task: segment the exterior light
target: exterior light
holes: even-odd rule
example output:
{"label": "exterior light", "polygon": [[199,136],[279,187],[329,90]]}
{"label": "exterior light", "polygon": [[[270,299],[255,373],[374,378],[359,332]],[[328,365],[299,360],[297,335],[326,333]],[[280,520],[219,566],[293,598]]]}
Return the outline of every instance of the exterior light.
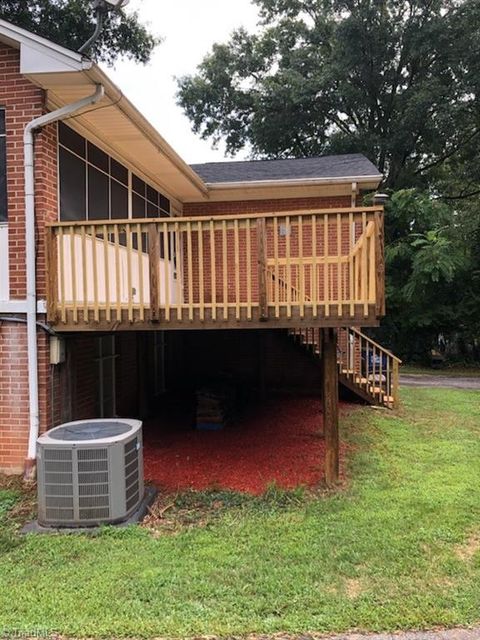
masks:
{"label": "exterior light", "polygon": [[388,194],[382,193],[376,193],[373,198],[373,201],[374,205],[384,205],[387,201],[389,198]]}
{"label": "exterior light", "polygon": [[119,11],[125,7],[128,4],[129,0],[93,0],[92,6],[95,11],[96,19],[96,25],[95,30],[91,37],[79,48],[78,53],[85,54],[90,49],[97,40],[101,33],[103,25],[103,18],[105,14],[115,11]]}
{"label": "exterior light", "polygon": [[129,0],[95,0],[94,5],[102,7],[102,5],[108,10],[122,9],[128,4]]}

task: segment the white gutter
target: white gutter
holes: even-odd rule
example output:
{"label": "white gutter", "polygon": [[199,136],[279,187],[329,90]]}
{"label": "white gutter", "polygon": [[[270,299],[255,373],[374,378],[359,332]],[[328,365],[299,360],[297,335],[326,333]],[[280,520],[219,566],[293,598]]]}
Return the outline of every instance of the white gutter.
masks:
{"label": "white gutter", "polygon": [[39,432],[38,364],[36,316],[37,312],[36,291],[36,266],[35,227],[35,180],[34,157],[34,132],[39,129],[51,123],[64,119],[85,107],[98,103],[104,96],[104,85],[97,85],[95,93],[73,103],[34,119],[25,127],[24,136],[25,213],[26,259],[27,298],[26,302],[29,398],[29,408],[30,422],[27,459],[25,465],[25,475],[27,479],[31,478],[35,463],[36,453],[36,443]]}
{"label": "white gutter", "polygon": [[354,176],[314,178],[289,179],[243,180],[244,181],[206,183],[209,190],[228,189],[244,189],[250,187],[287,187],[296,186],[340,184],[356,182],[360,184],[364,183],[379,182],[383,179],[383,175],[378,174],[367,176]]}

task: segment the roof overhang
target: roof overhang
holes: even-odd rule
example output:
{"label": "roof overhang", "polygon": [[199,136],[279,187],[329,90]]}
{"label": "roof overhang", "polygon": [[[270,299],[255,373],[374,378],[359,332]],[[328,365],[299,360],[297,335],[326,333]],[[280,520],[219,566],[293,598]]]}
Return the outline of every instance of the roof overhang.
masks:
{"label": "roof overhang", "polygon": [[359,190],[376,189],[382,180],[382,175],[250,181],[214,183],[206,183],[173,149],[158,132],[123,94],[98,65],[79,53],[69,50],[5,21],[0,19],[0,41],[20,50],[20,70],[32,83],[46,91],[46,107],[51,110],[59,108],[92,94],[100,83],[104,87],[105,95],[101,102],[80,112],[69,120],[69,125],[88,138],[160,189],[170,198],[175,209],[180,212],[184,202],[250,200],[346,195],[351,194],[353,185]]}
{"label": "roof overhang", "polygon": [[69,120],[69,125],[90,138],[115,157],[128,165],[177,202],[177,209],[186,198],[201,200],[207,197],[208,190],[204,182],[172,148],[104,72],[100,67],[87,58],[4,21],[0,20],[0,40],[20,50],[20,72],[34,84],[46,91],[46,107],[52,110],[74,102],[93,93],[97,85],[102,84],[106,92],[103,100],[94,107],[87,108]]}
{"label": "roof overhang", "polygon": [[383,178],[382,174],[376,174],[371,176],[350,176],[330,178],[317,178],[228,182],[220,183],[207,183],[210,201],[222,201],[268,199],[332,196],[351,195],[352,191],[365,191],[377,189]]}

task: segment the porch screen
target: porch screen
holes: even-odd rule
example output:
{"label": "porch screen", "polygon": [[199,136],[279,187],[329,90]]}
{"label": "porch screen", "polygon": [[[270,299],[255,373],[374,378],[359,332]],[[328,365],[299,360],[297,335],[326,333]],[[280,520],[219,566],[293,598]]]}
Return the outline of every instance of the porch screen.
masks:
{"label": "porch screen", "polygon": [[170,214],[170,203],[169,199],[91,142],[63,123],[59,123],[59,175],[60,197],[60,221],[122,219],[156,217],[162,217]]}

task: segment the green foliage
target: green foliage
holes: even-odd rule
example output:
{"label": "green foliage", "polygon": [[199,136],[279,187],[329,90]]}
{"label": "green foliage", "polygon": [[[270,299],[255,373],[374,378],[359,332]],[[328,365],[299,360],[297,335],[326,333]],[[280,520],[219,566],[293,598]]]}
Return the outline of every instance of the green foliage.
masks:
{"label": "green foliage", "polygon": [[[70,49],[77,50],[88,40],[95,28],[95,18],[91,0],[35,0],[28,2],[24,0],[0,0],[0,17]],[[94,58],[112,65],[118,57],[126,57],[140,63],[148,62],[154,48],[160,40],[149,32],[139,21],[136,13],[111,12],[105,17],[104,26],[100,37],[89,54]]]}
{"label": "green foliage", "polygon": [[440,332],[446,339],[462,335],[468,341],[473,342],[477,321],[466,308],[475,298],[475,283],[478,264],[475,237],[466,237],[460,211],[444,201],[413,189],[395,191],[388,204],[386,211],[386,257],[388,314],[376,336],[386,342],[406,360],[428,360],[428,353],[435,345]]}
{"label": "green foliage", "polygon": [[223,138],[231,154],[246,146],[255,157],[301,157],[331,153],[362,152],[385,174],[384,187],[394,194],[386,214],[387,264],[387,317],[376,336],[405,358],[425,360],[441,334],[459,347],[466,358],[480,359],[480,141],[480,32],[480,3],[476,0],[255,0],[262,19],[255,35],[238,29],[227,44],[215,45],[193,76],[180,78],[178,99],[197,133],[216,142]]}
{"label": "green foliage", "polygon": [[385,173],[389,187],[416,186],[425,184],[424,170],[435,166],[477,136],[480,108],[474,92],[478,86],[478,58],[471,53],[478,50],[478,25],[480,18],[480,6],[476,0],[366,0],[257,0],[262,21],[256,34],[249,34],[242,29],[235,31],[227,44],[217,44],[199,66],[197,74],[180,78],[178,100],[198,133],[215,141],[225,138],[228,152],[233,153],[246,146],[256,155],[272,157],[310,156],[334,152],[363,152]]}
{"label": "green foliage", "polygon": [[[256,634],[323,632],[327,634],[354,629],[368,631],[478,624],[480,487],[478,481],[480,453],[480,406],[478,393],[443,389],[406,389],[402,394],[403,408],[398,414],[361,408],[342,419],[342,437],[349,439],[349,485],[338,493],[316,496],[293,494],[290,499],[274,490],[265,497],[242,497],[211,492],[197,496],[201,502],[224,501],[220,515],[205,526],[202,522],[168,533],[133,527],[123,529],[105,528],[100,535],[28,535],[21,546],[0,557],[0,629],[48,628],[61,637],[196,637],[206,635],[226,637]],[[188,493],[187,504],[195,498]]]}
{"label": "green foliage", "polygon": [[11,489],[0,489],[0,558],[4,552],[5,553],[19,546],[20,541],[15,534],[15,528],[14,524],[9,518],[9,513],[19,500],[21,496],[20,496],[19,492]]}

